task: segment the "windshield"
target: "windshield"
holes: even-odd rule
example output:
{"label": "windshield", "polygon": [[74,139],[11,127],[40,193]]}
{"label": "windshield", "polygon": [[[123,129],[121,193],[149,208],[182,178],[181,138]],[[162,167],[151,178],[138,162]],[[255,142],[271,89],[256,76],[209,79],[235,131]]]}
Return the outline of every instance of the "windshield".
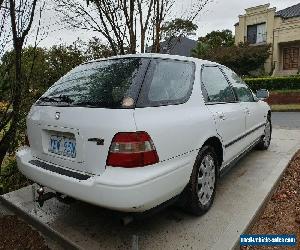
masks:
{"label": "windshield", "polygon": [[109,108],[133,108],[137,100],[143,78],[150,60],[146,58],[124,58],[122,59],[114,59],[95,62],[78,66],[63,77],[51,87],[48,90],[36,103],[38,105],[68,106],[83,106]]}

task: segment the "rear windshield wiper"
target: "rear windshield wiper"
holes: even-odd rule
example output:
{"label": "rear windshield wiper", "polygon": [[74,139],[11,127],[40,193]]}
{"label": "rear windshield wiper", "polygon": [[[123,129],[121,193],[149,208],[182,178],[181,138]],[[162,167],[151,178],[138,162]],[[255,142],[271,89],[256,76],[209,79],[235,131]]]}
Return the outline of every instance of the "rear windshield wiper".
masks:
{"label": "rear windshield wiper", "polygon": [[68,103],[70,104],[74,102],[74,100],[68,96],[66,95],[62,95],[58,96],[48,96],[42,97],[37,101],[46,102],[54,102],[58,103],[61,102]]}
{"label": "rear windshield wiper", "polygon": [[77,106],[82,106],[95,107],[99,107],[100,105],[100,107],[104,104],[100,102],[85,101],[81,101],[83,102],[76,102],[72,103],[72,105]]}
{"label": "rear windshield wiper", "polygon": [[40,97],[38,100],[39,103],[40,101],[43,102],[58,102],[60,101],[56,99],[51,97]]}
{"label": "rear windshield wiper", "polygon": [[[76,102],[72,103],[72,106],[86,107],[95,108],[109,108],[113,109],[117,108],[121,108],[119,105],[112,103],[103,102],[99,101],[83,101],[79,102]],[[123,108],[131,108],[134,106],[127,106],[129,107],[124,106],[121,107]]]}
{"label": "rear windshield wiper", "polygon": [[62,101],[68,103],[72,103],[75,101],[71,98],[69,97],[71,96],[65,95],[61,95],[56,97],[55,95],[55,98],[58,98]]}

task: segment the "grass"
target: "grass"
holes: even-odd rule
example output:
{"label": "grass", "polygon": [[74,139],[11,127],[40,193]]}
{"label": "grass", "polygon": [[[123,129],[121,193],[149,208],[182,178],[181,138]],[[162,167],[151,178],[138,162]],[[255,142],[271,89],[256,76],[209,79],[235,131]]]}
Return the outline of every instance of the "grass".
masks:
{"label": "grass", "polygon": [[271,105],[271,110],[277,112],[286,112],[290,111],[293,112],[291,111],[299,112],[300,110],[300,104],[277,104],[275,105]]}

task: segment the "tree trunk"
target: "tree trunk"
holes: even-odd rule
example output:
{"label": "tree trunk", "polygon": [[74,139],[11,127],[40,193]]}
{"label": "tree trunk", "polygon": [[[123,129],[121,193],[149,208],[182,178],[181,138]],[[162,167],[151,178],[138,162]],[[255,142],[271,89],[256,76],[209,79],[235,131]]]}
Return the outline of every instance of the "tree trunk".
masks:
{"label": "tree trunk", "polygon": [[145,30],[142,30],[141,33],[141,53],[145,53]]}
{"label": "tree trunk", "polygon": [[129,13],[130,17],[129,15],[130,25],[129,29],[130,43],[130,53],[135,54],[136,52],[136,39],[134,29],[134,10],[135,0],[130,0]]}
{"label": "tree trunk", "polygon": [[160,0],[157,0],[156,7],[156,14],[155,31],[155,52],[158,53],[160,52]]}
{"label": "tree trunk", "polygon": [[[15,82],[13,88],[13,100],[12,105],[13,109],[12,113],[11,124],[8,130],[3,137],[0,142],[0,166],[2,166],[3,161],[6,154],[9,150],[10,146],[14,139],[16,135],[18,125],[20,116],[20,108],[22,92],[22,79],[21,74],[22,70],[21,66],[22,48],[22,42],[19,38],[15,43]],[[1,167],[0,169],[0,174],[1,172]]]}

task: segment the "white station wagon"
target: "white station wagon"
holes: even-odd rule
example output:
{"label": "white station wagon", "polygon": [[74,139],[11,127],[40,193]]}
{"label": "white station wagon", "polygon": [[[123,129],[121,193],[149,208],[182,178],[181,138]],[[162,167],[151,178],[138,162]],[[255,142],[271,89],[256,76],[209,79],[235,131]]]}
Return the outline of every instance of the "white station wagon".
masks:
{"label": "white station wagon", "polygon": [[242,156],[255,146],[261,149],[267,149],[270,143],[272,130],[270,108],[262,99],[267,97],[268,92],[263,90],[255,96],[245,83],[231,70],[217,63],[186,57],[156,54],[142,54],[113,57],[86,63],[75,68],[58,81],[33,105],[27,119],[28,146],[20,148],[17,153],[18,168],[25,176],[39,184],[71,197],[103,207],[126,212],[142,212],[180,198],[187,210],[197,215],[204,213],[211,207],[215,195],[217,179]]}

